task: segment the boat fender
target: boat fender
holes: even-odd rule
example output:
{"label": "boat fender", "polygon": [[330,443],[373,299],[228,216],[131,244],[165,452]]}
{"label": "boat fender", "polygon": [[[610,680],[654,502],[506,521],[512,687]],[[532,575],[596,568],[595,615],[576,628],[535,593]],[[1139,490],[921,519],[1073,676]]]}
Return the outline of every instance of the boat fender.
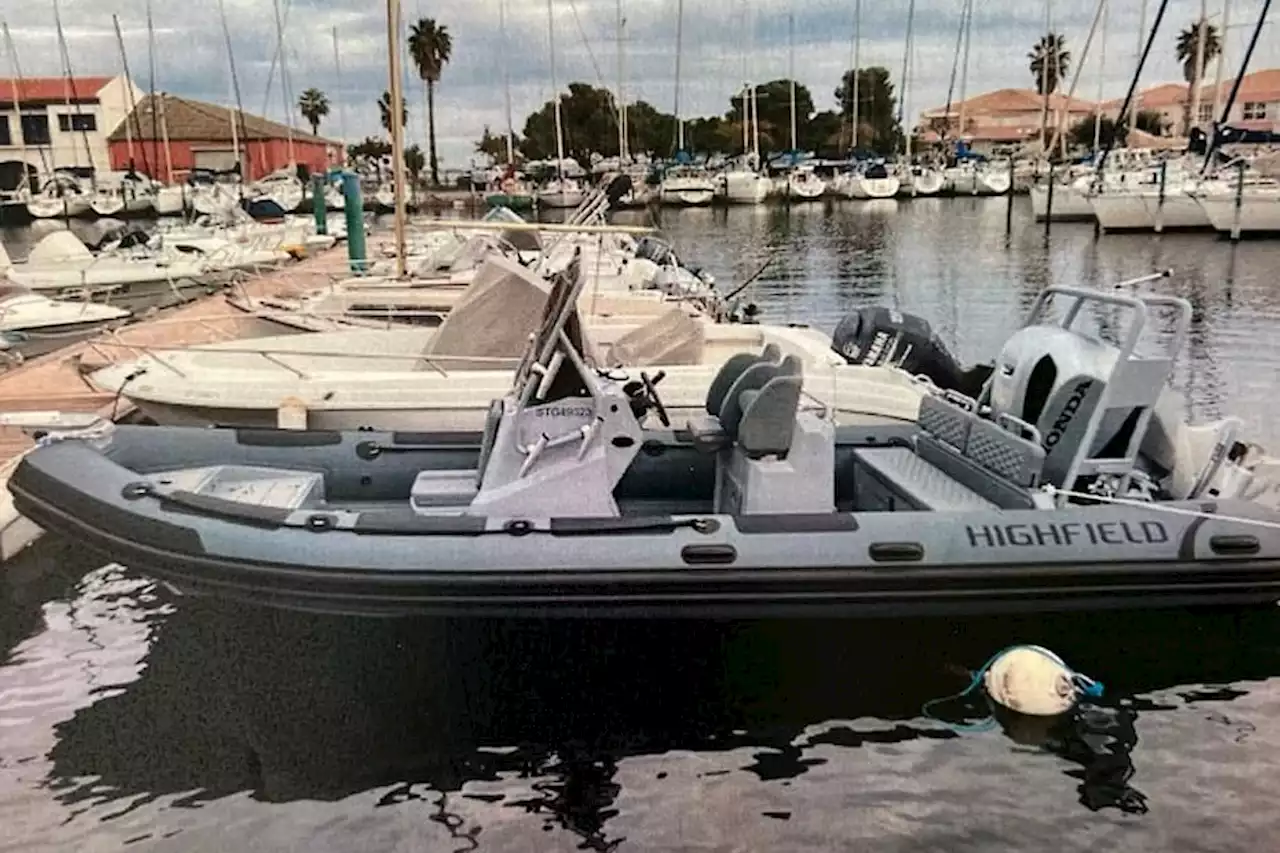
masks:
{"label": "boat fender", "polygon": [[988,695],[997,703],[1017,713],[1038,716],[1055,716],[1070,710],[1076,703],[1080,695],[1097,684],[1076,674],[1053,652],[1038,646],[1021,646],[1006,650],[996,657],[988,667],[983,680]]}
{"label": "boat fender", "polygon": [[[1031,716],[1055,717],[1070,711],[1082,697],[1096,698],[1102,696],[1104,689],[1102,684],[1087,676],[1074,671],[1057,655],[1044,647],[1033,645],[1015,645],[996,653],[974,674],[970,683],[965,689],[955,694],[926,702],[922,708],[923,715],[936,720],[930,708],[942,703],[966,697],[981,686],[993,702],[1016,713]],[[989,717],[976,725],[952,726],[959,729],[980,730],[990,727],[993,717]]]}

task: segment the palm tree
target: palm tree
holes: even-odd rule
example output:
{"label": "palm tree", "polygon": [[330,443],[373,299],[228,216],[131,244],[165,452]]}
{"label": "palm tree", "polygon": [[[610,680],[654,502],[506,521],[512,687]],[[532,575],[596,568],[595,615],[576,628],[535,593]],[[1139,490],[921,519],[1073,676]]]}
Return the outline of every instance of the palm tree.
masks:
{"label": "palm tree", "polygon": [[1059,34],[1049,33],[1038,41],[1031,52],[1027,56],[1030,61],[1030,70],[1036,83],[1038,94],[1045,95],[1053,93],[1060,82],[1068,73],[1071,54],[1065,48],[1064,37]]}
{"label": "palm tree", "polygon": [[304,118],[311,126],[313,135],[317,134],[320,121],[329,114],[330,105],[326,95],[322,91],[315,88],[309,88],[301,94],[298,104],[299,109]]}
{"label": "palm tree", "polygon": [[452,39],[445,26],[439,25],[431,18],[422,18],[412,25],[408,42],[409,53],[426,87],[429,157],[432,185],[438,185],[438,164],[434,120],[434,87],[440,78],[443,67],[450,61],[452,50]]}
{"label": "palm tree", "polygon": [[[390,110],[391,98],[389,91],[384,91],[378,103],[380,113],[381,123],[385,130],[391,132],[391,114]],[[407,108],[402,97],[401,112],[401,120],[402,128],[407,122]]]}
{"label": "palm tree", "polygon": [[[1176,44],[1176,56],[1183,66],[1184,79],[1188,82],[1188,95],[1183,110],[1184,128],[1189,130],[1192,120],[1191,111],[1192,91],[1200,85],[1200,77],[1210,61],[1221,53],[1221,42],[1217,28],[1202,18],[1194,22],[1179,33]],[[1198,60],[1199,42],[1202,28],[1204,32],[1203,58]]]}

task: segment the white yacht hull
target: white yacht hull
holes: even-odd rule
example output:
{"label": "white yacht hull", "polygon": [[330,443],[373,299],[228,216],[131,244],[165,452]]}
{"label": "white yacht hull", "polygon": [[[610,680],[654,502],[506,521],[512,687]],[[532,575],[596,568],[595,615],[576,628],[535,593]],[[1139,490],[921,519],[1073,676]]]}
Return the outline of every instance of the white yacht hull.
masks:
{"label": "white yacht hull", "polygon": [[727,202],[735,204],[760,204],[766,200],[772,188],[772,183],[768,177],[753,172],[739,173],[730,172],[725,175],[725,198]]}
{"label": "white yacht hull", "polygon": [[863,176],[856,176],[855,181],[861,193],[857,197],[869,199],[886,199],[895,197],[899,192],[901,185],[900,179],[892,176],[883,178],[870,178]]}
{"label": "white yacht hull", "polygon": [[1198,198],[1198,203],[1215,230],[1224,233],[1231,233],[1239,225],[1240,234],[1259,233],[1280,233],[1280,193],[1272,192],[1251,197],[1247,194],[1242,199],[1237,211],[1235,196],[1215,196]]}
{"label": "white yacht hull", "polygon": [[900,194],[915,196],[933,196],[942,192],[946,184],[945,176],[940,172],[932,169],[922,169],[917,172],[913,172],[909,179],[900,185]]}
{"label": "white yacht hull", "polygon": [[1161,202],[1158,193],[1126,193],[1116,192],[1099,194],[1090,197],[1090,204],[1101,228],[1105,230],[1159,230],[1188,230],[1212,227],[1206,214],[1194,197],[1181,193],[1168,194]]}
{"label": "white yacht hull", "polygon": [[826,182],[819,178],[812,178],[802,181],[787,181],[787,197],[794,201],[809,201],[821,199],[826,190]]}
{"label": "white yacht hull", "polygon": [[178,215],[182,214],[185,208],[186,200],[182,185],[161,187],[151,199],[152,205],[156,213],[161,216]]}
{"label": "white yacht hull", "polygon": [[1052,208],[1051,215],[1048,207],[1049,203],[1048,187],[1042,184],[1032,185],[1029,191],[1034,215],[1037,221],[1044,221],[1047,217],[1054,221],[1092,221],[1094,217],[1094,210],[1087,195],[1071,186],[1058,185],[1053,188]]}
{"label": "white yacht hull", "polygon": [[120,195],[99,195],[91,199],[90,206],[92,212],[101,217],[116,217],[125,211],[127,205]]}
{"label": "white yacht hull", "polygon": [[37,196],[30,199],[25,206],[32,217],[39,219],[83,216],[91,210],[89,199],[81,196],[59,197]]}

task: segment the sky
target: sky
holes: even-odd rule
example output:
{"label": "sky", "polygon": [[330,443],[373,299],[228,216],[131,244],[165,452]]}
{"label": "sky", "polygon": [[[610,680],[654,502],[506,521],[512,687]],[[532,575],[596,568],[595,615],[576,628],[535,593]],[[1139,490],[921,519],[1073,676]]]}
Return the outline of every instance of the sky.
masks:
{"label": "sky", "polygon": [[[437,139],[443,168],[467,168],[484,125],[499,133],[505,131],[504,78],[509,76],[513,121],[518,134],[526,116],[552,94],[549,32],[554,32],[555,79],[561,88],[575,80],[616,88],[618,77],[618,0],[551,0],[551,28],[545,0],[401,0],[403,23],[432,16],[452,34],[455,55],[443,72],[436,96]],[[281,28],[292,104],[303,89],[313,86],[327,92],[333,107],[320,133],[350,141],[381,132],[376,100],[388,84],[386,5],[376,0],[223,0],[243,108],[282,121],[287,115],[277,71],[269,100],[266,85]],[[683,0],[680,60],[680,113],[686,117],[723,113],[743,79],[761,81],[793,75],[812,90],[817,109],[835,108],[834,91],[845,68],[852,67],[856,0]],[[118,16],[131,76],[145,91],[154,57],[156,89],[219,103],[232,101],[228,54],[216,1],[151,0],[155,50],[151,58],[146,24],[147,0],[57,0],[74,74],[118,74],[122,67],[111,15]],[[1046,27],[1063,33],[1075,60],[1080,56],[1098,0],[975,0],[966,91],[971,95],[1000,87],[1033,87],[1026,54]],[[626,99],[644,98],[664,111],[675,108],[678,0],[623,0]],[[963,0],[917,0],[906,112],[913,124],[920,111],[946,103]],[[1099,33],[1085,63],[1075,94],[1092,100],[1098,94],[1100,70],[1105,97],[1122,97],[1135,67],[1141,19],[1152,21],[1160,0],[1108,0],[1104,63]],[[10,29],[24,76],[63,73],[52,2],[4,1],[0,13]],[[900,92],[909,0],[860,0],[859,64],[888,66]],[[1221,22],[1223,0],[1171,0],[1142,77],[1143,86],[1182,78],[1173,50],[1177,33],[1207,8],[1212,21]],[[1234,75],[1262,0],[1231,0],[1226,77]],[[406,62],[409,143],[425,139],[423,88]],[[1273,12],[1250,68],[1280,67],[1280,13]],[[4,55],[1,76],[12,73],[11,57]],[[300,128],[303,122],[292,105],[287,113]],[[334,28],[341,73],[335,63]],[[505,38],[499,20],[505,8]],[[276,27],[277,7],[284,27]]]}

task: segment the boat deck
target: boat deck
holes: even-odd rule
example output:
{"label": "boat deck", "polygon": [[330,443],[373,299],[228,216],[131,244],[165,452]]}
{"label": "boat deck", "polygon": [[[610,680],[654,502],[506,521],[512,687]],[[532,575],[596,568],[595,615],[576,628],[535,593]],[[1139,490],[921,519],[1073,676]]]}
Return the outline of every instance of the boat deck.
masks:
{"label": "boat deck", "polygon": [[[231,291],[220,291],[181,306],[163,310],[112,333],[69,346],[0,373],[0,413],[31,411],[58,411],[66,413],[87,413],[118,420],[132,413],[132,404],[92,387],[85,376],[95,370],[138,355],[130,346],[183,346],[254,337],[263,333],[263,326],[228,305],[225,297]],[[340,245],[298,262],[250,279],[236,287],[235,293],[252,297],[295,296],[324,284],[347,270],[346,246]],[[0,491],[0,562],[8,559],[40,535],[38,530],[15,514],[7,490]],[[17,459],[33,444],[30,438],[17,428],[0,426],[0,490],[6,484]]]}

